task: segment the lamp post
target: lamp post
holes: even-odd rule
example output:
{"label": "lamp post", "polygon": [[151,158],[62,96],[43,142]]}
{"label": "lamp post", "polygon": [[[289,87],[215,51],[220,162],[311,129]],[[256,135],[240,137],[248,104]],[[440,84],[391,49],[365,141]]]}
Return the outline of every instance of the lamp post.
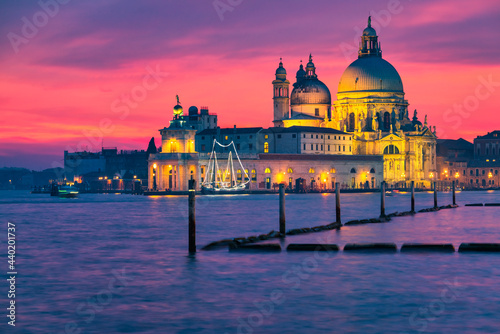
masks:
{"label": "lamp post", "polygon": [[153,189],[155,192],[157,188],[156,177],[157,164],[155,162],[153,165]]}

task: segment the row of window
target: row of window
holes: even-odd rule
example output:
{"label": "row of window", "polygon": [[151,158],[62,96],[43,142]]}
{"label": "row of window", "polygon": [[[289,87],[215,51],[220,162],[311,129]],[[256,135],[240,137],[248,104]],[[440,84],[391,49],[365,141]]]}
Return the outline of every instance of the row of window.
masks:
{"label": "row of window", "polygon": [[[338,140],[346,140],[346,136],[338,136]],[[312,133],[310,136],[311,139],[314,139],[314,135]],[[319,139],[319,135],[317,133],[315,136],[316,139]],[[320,135],[320,139],[324,139],[324,136],[322,135]],[[327,139],[331,139],[331,136],[329,135],[328,134]],[[332,139],[337,140],[337,136],[333,136],[334,138]],[[306,134],[303,134],[303,138],[306,138]],[[348,140],[351,140],[351,138],[349,135]]]}
{"label": "row of window", "polygon": [[[201,146],[201,152],[205,152],[206,150],[206,146],[207,145],[203,144]],[[236,143],[236,150],[240,150],[241,148],[241,147],[240,143]],[[248,149],[251,150],[253,149],[253,144],[251,143],[248,144]],[[231,149],[229,148],[222,148],[223,151],[228,151]],[[268,153],[267,151],[266,153]]]}
{"label": "row of window", "polygon": [[[498,175],[498,170],[493,171],[493,169],[490,169],[490,173],[495,174],[493,175]],[[478,169],[476,169],[475,172],[475,176],[479,176],[480,174],[480,170]],[[487,170],[483,169],[481,171],[481,175],[485,175]],[[470,171],[470,176],[472,176],[474,175],[474,171],[472,168]],[[465,170],[463,170],[463,174],[464,176],[466,175]]]}
{"label": "row of window", "polygon": [[[269,167],[265,169],[265,173],[268,174],[272,173],[271,172],[271,167],[270,169]],[[293,173],[293,169],[292,168],[288,168],[286,172],[290,174]],[[312,174],[315,173],[315,169],[314,168],[310,168],[308,172]],[[357,172],[356,168],[351,168],[350,173],[357,173]],[[336,173],[336,169],[335,168],[331,168],[329,173]],[[375,169],[373,168],[371,168],[369,173],[372,174],[376,173],[375,172]],[[252,173],[255,173],[255,169],[254,170],[253,168]],[[238,173],[241,173],[241,170],[238,170]],[[248,170],[244,170],[247,172],[248,172]]]}
{"label": "row of window", "polygon": [[[227,140],[229,139],[229,136],[225,135],[227,136],[224,136],[224,139]],[[242,136],[238,135],[237,134],[236,139],[241,139],[241,137]],[[201,140],[205,140],[205,136],[201,136]],[[252,139],[253,137],[253,135],[249,135],[249,139]],[[215,138],[215,136],[212,136],[212,140],[216,139]]]}
{"label": "row of window", "polygon": [[[333,146],[333,150],[337,152],[337,146],[338,146],[338,152],[345,152],[346,150],[346,145],[332,145],[327,145],[327,151],[331,151],[331,146]],[[310,150],[321,151],[323,151],[323,144],[310,144]],[[307,151],[307,144],[303,144],[303,150],[306,151]],[[349,152],[353,151],[351,145],[348,146]],[[315,146],[315,150],[314,148]]]}

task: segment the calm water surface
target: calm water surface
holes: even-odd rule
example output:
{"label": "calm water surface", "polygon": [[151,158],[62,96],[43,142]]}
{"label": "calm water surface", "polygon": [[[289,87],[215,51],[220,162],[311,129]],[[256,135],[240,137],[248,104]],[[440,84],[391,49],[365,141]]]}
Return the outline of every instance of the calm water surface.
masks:
{"label": "calm water surface", "polygon": [[[500,254],[352,254],[341,252],[334,254],[295,253],[259,254],[230,253],[226,250],[199,252],[193,257],[187,256],[187,197],[156,197],[82,194],[79,199],[62,199],[16,191],[2,191],[0,195],[0,214],[4,231],[1,236],[4,276],[7,271],[7,220],[16,223],[18,281],[16,299],[18,316],[15,329],[7,325],[7,282],[3,282],[0,308],[5,310],[0,332],[25,333],[419,333],[458,333],[497,332],[500,315]],[[460,208],[393,219],[390,223],[345,227],[341,230],[288,237],[282,246],[290,242],[329,242],[343,245],[350,242],[451,242],[457,247],[462,242],[500,242],[500,207],[463,207],[465,203],[500,202],[500,192],[463,192],[456,195]],[[219,239],[265,233],[278,228],[278,199],[276,195],[197,197],[197,239],[199,247]],[[335,216],[335,195],[286,195],[287,229],[331,223]],[[379,215],[379,194],[341,194],[343,222],[351,219],[372,218]],[[387,198],[387,212],[409,210],[409,194],[399,194]],[[431,193],[416,193],[417,209],[433,206]],[[439,193],[439,204],[450,204],[451,193]]]}

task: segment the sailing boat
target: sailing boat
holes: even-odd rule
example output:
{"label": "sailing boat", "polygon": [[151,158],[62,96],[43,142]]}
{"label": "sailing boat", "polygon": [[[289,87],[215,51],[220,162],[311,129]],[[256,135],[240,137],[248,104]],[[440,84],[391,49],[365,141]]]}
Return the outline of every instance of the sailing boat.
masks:
{"label": "sailing boat", "polygon": [[[246,185],[250,182],[250,179],[240,160],[233,141],[227,145],[223,145],[214,139],[213,147],[202,185],[202,192],[208,194],[228,194],[241,193],[246,189]],[[216,153],[218,147],[223,148],[229,148],[229,153],[226,161],[220,157],[219,160]],[[235,164],[233,158],[234,155],[237,160],[237,173],[235,173]]]}

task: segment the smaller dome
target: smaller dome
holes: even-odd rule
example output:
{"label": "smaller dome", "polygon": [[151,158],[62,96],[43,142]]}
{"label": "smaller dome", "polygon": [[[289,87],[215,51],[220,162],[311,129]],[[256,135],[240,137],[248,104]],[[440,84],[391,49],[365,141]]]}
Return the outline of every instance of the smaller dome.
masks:
{"label": "smaller dome", "polygon": [[276,71],[277,80],[278,79],[285,79],[287,73],[285,68],[283,67],[282,58],[280,58],[280,61],[279,66]]}
{"label": "smaller dome", "polygon": [[280,67],[278,67],[278,69],[276,71],[276,75],[281,74],[287,75],[285,74],[287,74],[286,70],[282,65],[280,62]]}
{"label": "smaller dome", "polygon": [[302,78],[306,75],[306,73],[304,69],[302,64],[301,64],[299,69],[296,74],[297,81],[298,80]]}
{"label": "smaller dome", "polygon": [[188,110],[189,115],[194,115],[198,114],[198,108],[195,106],[191,106]]}
{"label": "smaller dome", "polygon": [[376,29],[374,29],[370,26],[366,28],[363,31],[363,36],[373,36],[373,37],[377,36],[377,34],[375,30]]}
{"label": "smaller dome", "polygon": [[174,115],[181,115],[183,114],[183,110],[182,106],[178,104],[179,105],[174,106],[173,111]]}
{"label": "smaller dome", "polygon": [[312,60],[312,56],[310,55],[309,61],[306,66],[306,68],[314,68],[315,66]]}

